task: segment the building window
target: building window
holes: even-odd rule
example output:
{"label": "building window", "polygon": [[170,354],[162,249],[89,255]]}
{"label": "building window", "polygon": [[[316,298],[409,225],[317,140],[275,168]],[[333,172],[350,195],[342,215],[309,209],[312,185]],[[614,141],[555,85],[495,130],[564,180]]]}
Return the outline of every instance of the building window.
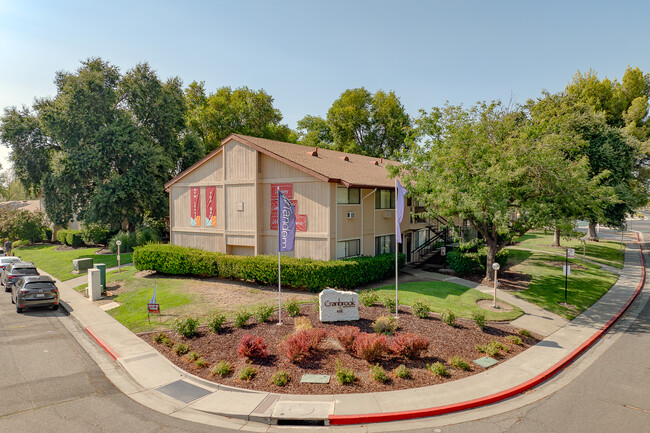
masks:
{"label": "building window", "polygon": [[360,204],[360,188],[353,188],[337,187],[337,204]]}
{"label": "building window", "polygon": [[393,233],[392,235],[388,235],[375,237],[375,255],[390,253],[395,253],[395,236]]}
{"label": "building window", "polygon": [[359,256],[360,254],[360,239],[356,239],[352,240],[342,241],[337,242],[337,259],[341,258]]}
{"label": "building window", "polygon": [[394,209],[395,207],[394,190],[378,190],[375,195],[375,209]]}

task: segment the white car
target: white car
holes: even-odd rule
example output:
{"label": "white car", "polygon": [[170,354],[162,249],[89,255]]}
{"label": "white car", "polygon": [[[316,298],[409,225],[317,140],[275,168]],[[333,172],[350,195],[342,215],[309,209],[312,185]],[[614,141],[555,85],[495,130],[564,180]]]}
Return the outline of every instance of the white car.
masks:
{"label": "white car", "polygon": [[12,256],[2,256],[4,257],[0,257],[0,285],[4,285],[4,279],[2,278],[2,274],[7,266],[7,265],[11,263],[19,262],[22,260],[18,257]]}

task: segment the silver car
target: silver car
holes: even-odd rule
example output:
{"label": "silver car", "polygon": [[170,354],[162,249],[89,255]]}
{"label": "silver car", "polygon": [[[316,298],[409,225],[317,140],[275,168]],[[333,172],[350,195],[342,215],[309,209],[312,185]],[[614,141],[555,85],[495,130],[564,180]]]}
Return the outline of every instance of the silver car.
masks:
{"label": "silver car", "polygon": [[17,313],[21,313],[26,308],[46,306],[50,306],[54,310],[58,310],[59,306],[59,291],[54,282],[49,276],[37,276],[24,276],[18,279],[16,283],[12,285],[11,292],[12,303],[16,304],[16,309]]}

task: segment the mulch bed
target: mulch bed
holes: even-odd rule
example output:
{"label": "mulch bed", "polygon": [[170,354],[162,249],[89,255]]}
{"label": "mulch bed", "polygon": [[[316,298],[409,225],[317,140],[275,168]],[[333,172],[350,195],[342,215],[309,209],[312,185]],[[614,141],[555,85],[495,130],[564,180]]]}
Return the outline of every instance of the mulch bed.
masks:
{"label": "mulch bed", "polygon": [[[430,339],[430,346],[420,359],[412,360],[386,355],[377,363],[385,369],[390,379],[385,385],[369,378],[370,364],[347,353],[334,338],[325,337],[318,352],[309,360],[296,364],[290,362],[278,349],[280,342],[294,330],[293,318],[283,315],[283,325],[277,326],[277,313],[269,323],[257,324],[251,319],[246,329],[236,329],[229,323],[218,335],[203,327],[199,328],[199,335],[188,339],[172,331],[165,332],[173,342],[188,344],[191,350],[201,355],[208,363],[208,367],[200,368],[183,356],[177,356],[171,348],[153,341],[155,333],[141,333],[140,337],[181,368],[197,376],[225,385],[262,391],[291,394],[328,394],[372,392],[404,389],[427,386],[455,380],[485,371],[471,361],[486,355],[477,349],[476,345],[487,345],[492,339],[508,344],[510,351],[497,357],[500,362],[515,356],[539,341],[538,336],[522,337],[523,346],[509,344],[505,338],[509,335],[516,335],[518,330],[506,323],[489,322],[482,331],[472,320],[458,319],[454,328],[441,321],[434,313],[427,319],[420,319],[413,315],[408,307],[401,307],[399,313],[399,332],[412,332]],[[237,371],[247,365],[248,360],[237,356],[237,348],[244,334],[263,338],[270,356],[264,361],[251,364],[259,370],[257,376],[251,381],[237,380]],[[362,332],[372,333],[372,322],[378,317],[388,315],[387,310],[378,306],[368,307],[360,306],[360,320],[352,322],[321,323],[313,305],[301,305],[301,316],[308,318],[315,327],[324,328],[328,333],[340,326],[350,325],[359,327]],[[345,367],[353,369],[358,379],[353,385],[340,385],[336,379],[335,374],[337,359]],[[209,370],[220,361],[228,361],[234,365],[234,373],[224,378],[212,375]],[[320,374],[331,375],[330,384],[300,384],[302,374]],[[272,375],[281,370],[286,370],[292,379],[285,387],[279,387],[270,383]],[[435,376],[426,369],[426,365],[438,362],[447,365],[449,377]],[[446,362],[453,356],[460,356],[470,364],[470,371],[458,370],[450,367]],[[391,371],[403,363],[412,373],[412,379],[397,379]]]}

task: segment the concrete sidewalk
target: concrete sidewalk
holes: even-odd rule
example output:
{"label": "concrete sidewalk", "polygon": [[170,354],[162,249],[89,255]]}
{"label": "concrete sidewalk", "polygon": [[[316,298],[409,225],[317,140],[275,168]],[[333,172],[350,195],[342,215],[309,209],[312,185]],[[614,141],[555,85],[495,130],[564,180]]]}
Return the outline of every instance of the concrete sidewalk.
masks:
{"label": "concrete sidewalk", "polygon": [[[460,407],[467,402],[489,403],[495,395],[506,395],[521,386],[547,377],[549,369],[565,362],[614,317],[635,293],[642,279],[641,257],[636,242],[626,247],[624,271],[616,284],[594,305],[571,322],[501,291],[497,293],[498,298],[521,308],[526,313],[512,324],[546,336],[542,342],[511,359],[470,377],[434,386],[405,390],[363,394],[313,395],[287,395],[238,389],[212,383],[182,371],[154,349],[73,288],[88,281],[86,276],[57,284],[61,292],[62,305],[108,353],[117,362],[99,364],[109,377],[111,370],[125,372],[128,379],[113,381],[121,391],[140,403],[157,411],[184,419],[232,429],[255,431],[271,431],[277,429],[274,424],[286,422],[301,422],[305,425],[359,423],[414,418],[436,414],[436,408]],[[491,293],[493,289],[457,278],[415,270],[410,272],[421,279],[450,281]]]}

